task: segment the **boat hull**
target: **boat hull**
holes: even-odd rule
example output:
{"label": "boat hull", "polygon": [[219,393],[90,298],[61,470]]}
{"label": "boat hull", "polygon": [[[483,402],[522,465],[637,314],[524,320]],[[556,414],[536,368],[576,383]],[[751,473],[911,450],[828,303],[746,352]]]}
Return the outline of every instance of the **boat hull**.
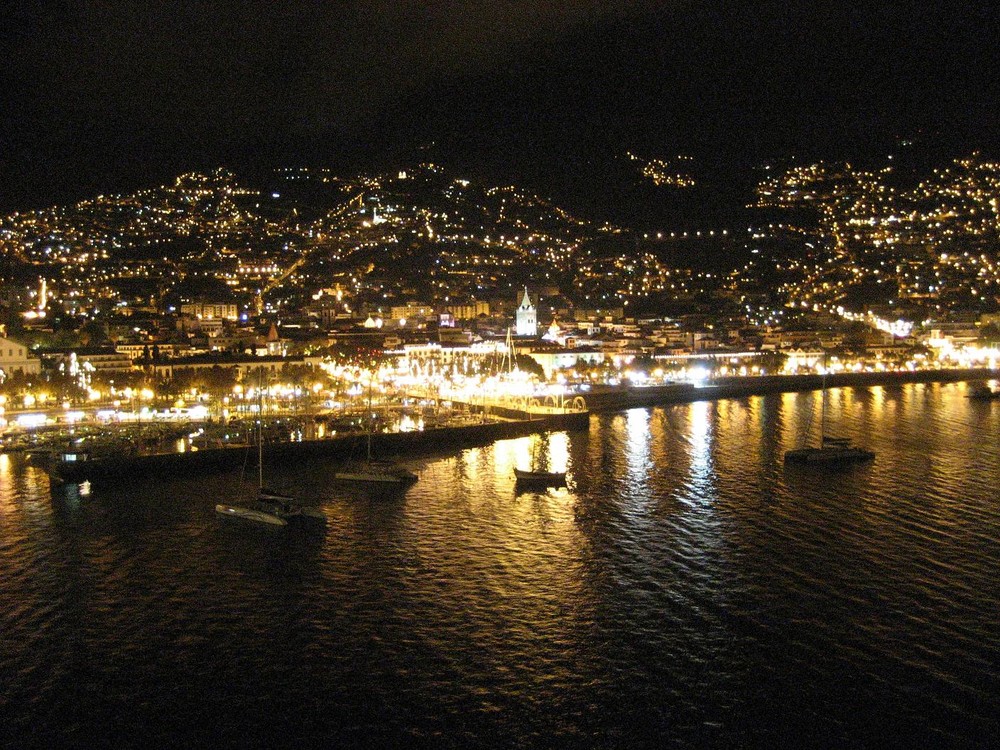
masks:
{"label": "boat hull", "polygon": [[301,505],[293,497],[261,489],[256,500],[244,506],[233,506],[237,507],[244,507],[278,517],[286,520],[298,518],[306,519],[325,520],[325,516],[318,507]]}
{"label": "boat hull", "polygon": [[561,486],[565,484],[565,472],[548,472],[528,471],[514,468],[515,479],[517,483],[528,485],[549,486]]}
{"label": "boat hull", "polygon": [[335,478],[344,481],[382,485],[406,485],[417,481],[417,475],[400,466],[390,462],[381,462],[374,461],[347,468],[334,474]]}
{"label": "boat hull", "polygon": [[1000,399],[1000,391],[994,391],[988,388],[983,388],[981,389],[975,389],[970,392],[968,396],[969,399],[983,401],[990,401]]}
{"label": "boat hull", "polygon": [[346,481],[388,485],[399,485],[408,484],[416,481],[416,476],[408,475],[399,475],[377,472],[355,471],[344,471],[335,473],[335,479]]}
{"label": "boat hull", "polygon": [[854,447],[823,447],[821,448],[805,448],[787,451],[784,458],[786,464],[827,465],[862,463],[874,460],[876,454],[870,450]]}
{"label": "boat hull", "polygon": [[222,517],[250,521],[275,526],[286,526],[288,521],[274,514],[259,510],[242,506],[234,505],[217,504],[215,507],[216,512]]}

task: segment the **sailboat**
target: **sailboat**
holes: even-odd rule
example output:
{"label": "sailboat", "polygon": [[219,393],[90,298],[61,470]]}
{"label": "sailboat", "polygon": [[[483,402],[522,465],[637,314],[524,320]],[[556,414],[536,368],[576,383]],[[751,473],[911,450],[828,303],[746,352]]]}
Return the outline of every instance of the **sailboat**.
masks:
{"label": "sailboat", "polygon": [[258,412],[259,416],[257,423],[258,475],[256,498],[245,503],[235,504],[216,504],[216,512],[225,517],[231,517],[279,526],[287,525],[288,520],[292,518],[306,518],[325,521],[325,517],[318,508],[301,504],[292,496],[264,486],[263,475],[263,411],[262,402]]}
{"label": "sailboat", "polygon": [[[534,450],[531,461],[532,468],[526,470],[514,467],[515,482],[517,486],[550,487],[560,487],[565,485],[566,472],[557,472],[545,471],[538,468],[541,464],[538,450]],[[541,442],[536,440],[535,445],[536,449]]]}
{"label": "sailboat", "polygon": [[364,461],[350,464],[340,471],[335,473],[335,479],[386,487],[403,486],[417,481],[417,475],[392,461],[374,459],[372,455],[372,412],[371,408],[372,396],[371,382],[369,383],[368,396],[368,423],[366,431],[366,457]]}
{"label": "sailboat", "polygon": [[317,520],[326,520],[323,514],[317,507],[302,505],[292,496],[264,486],[263,475],[262,435],[258,443],[258,485],[256,499],[247,505],[252,509],[271,514],[286,520],[292,518],[309,518]]}
{"label": "sailboat", "polygon": [[866,462],[875,459],[874,451],[852,445],[849,438],[835,437],[826,434],[826,372],[824,367],[822,386],[821,417],[821,437],[819,446],[808,446],[787,451],[784,456],[785,463],[820,465],[840,465]]}

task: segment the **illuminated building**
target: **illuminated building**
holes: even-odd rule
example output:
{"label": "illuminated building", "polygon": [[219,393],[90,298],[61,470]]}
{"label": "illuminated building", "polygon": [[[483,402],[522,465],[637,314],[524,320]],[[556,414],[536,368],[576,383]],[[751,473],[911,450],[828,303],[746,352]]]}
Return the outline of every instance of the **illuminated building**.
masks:
{"label": "illuminated building", "polygon": [[36,374],[40,372],[41,366],[40,360],[29,356],[27,348],[22,344],[7,338],[0,338],[0,370],[6,374],[19,371],[28,374]]}
{"label": "illuminated building", "polygon": [[526,286],[525,286],[522,302],[516,311],[516,335],[521,336],[532,337],[537,336],[537,314],[535,306],[531,303]]}

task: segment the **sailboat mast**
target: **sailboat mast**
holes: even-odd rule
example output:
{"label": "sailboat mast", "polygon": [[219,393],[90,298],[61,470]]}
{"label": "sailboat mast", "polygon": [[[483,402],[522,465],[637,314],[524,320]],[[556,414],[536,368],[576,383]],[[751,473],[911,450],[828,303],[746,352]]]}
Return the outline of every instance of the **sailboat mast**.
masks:
{"label": "sailboat mast", "polygon": [[821,403],[821,447],[824,443],[826,438],[825,422],[826,408],[826,393],[827,371],[827,360],[824,356],[824,366],[822,378]]}
{"label": "sailboat mast", "polygon": [[262,450],[263,438],[263,395],[262,391],[263,377],[263,368],[261,368],[259,376],[258,391],[258,427],[257,431],[258,453],[258,485],[259,489],[263,487]]}
{"label": "sailboat mast", "polygon": [[510,326],[508,326],[506,331],[505,350],[505,358],[507,362],[507,373],[509,374],[513,373],[516,367],[514,349]]}
{"label": "sailboat mast", "polygon": [[370,377],[369,383],[367,405],[367,459],[369,463],[371,460],[371,437],[373,429],[372,398],[373,379],[374,375]]}

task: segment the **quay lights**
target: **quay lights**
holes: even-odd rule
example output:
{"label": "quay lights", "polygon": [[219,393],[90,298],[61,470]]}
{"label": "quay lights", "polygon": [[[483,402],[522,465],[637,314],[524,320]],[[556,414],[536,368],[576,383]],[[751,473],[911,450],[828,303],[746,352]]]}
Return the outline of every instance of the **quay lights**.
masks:
{"label": "quay lights", "polygon": [[707,367],[700,365],[689,367],[686,373],[686,378],[697,387],[701,387],[706,383],[710,376],[710,372]]}

